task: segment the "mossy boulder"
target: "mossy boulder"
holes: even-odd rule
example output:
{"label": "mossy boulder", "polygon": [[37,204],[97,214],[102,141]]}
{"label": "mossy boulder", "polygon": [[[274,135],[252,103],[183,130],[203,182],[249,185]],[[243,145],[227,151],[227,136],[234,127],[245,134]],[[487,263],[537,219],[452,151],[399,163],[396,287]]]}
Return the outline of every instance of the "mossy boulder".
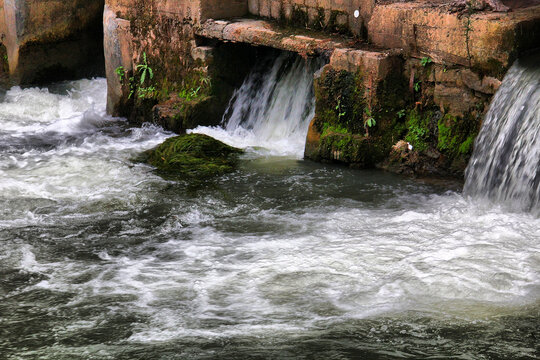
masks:
{"label": "mossy boulder", "polygon": [[236,167],[239,154],[243,153],[242,150],[227,145],[209,136],[201,134],[186,134],[170,138],[154,149],[147,151],[144,155],[144,160],[151,165],[155,166],[159,171],[171,174],[177,174],[189,178],[203,179],[221,175],[234,171]]}

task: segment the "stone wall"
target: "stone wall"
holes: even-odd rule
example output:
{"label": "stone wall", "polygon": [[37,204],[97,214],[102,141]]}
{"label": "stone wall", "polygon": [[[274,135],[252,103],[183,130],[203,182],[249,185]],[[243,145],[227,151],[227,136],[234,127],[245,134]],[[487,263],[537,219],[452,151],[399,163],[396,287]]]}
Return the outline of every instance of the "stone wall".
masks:
{"label": "stone wall", "polygon": [[[216,0],[149,0],[107,0],[104,14],[105,52],[108,88],[108,112],[115,115],[128,117],[132,122],[139,123],[150,120],[156,122],[173,131],[182,132],[187,128],[202,124],[215,125],[219,122],[235,86],[239,86],[231,76],[220,76],[228,72],[240,77],[247,71],[245,64],[253,60],[252,54],[243,47],[232,49],[221,44],[207,44],[195,35],[195,29],[208,18],[226,18],[247,15],[247,1],[234,0],[226,3]],[[221,63],[236,64],[234,70],[218,70]],[[151,69],[143,78],[142,64]],[[229,57],[227,52],[236,52],[236,57]],[[220,61],[213,60],[221,57]],[[243,60],[243,64],[236,63]]]}
{"label": "stone wall", "polygon": [[[350,33],[359,36],[365,35],[365,27],[369,19],[375,3],[375,0],[248,0],[249,12],[253,15],[270,18],[291,24],[291,25],[332,32]],[[358,11],[358,17],[354,16],[355,11]]]}
{"label": "stone wall", "polygon": [[227,18],[245,16],[248,12],[248,7],[247,0],[230,0],[226,1],[220,0],[201,0],[201,20],[212,19],[220,19]]}

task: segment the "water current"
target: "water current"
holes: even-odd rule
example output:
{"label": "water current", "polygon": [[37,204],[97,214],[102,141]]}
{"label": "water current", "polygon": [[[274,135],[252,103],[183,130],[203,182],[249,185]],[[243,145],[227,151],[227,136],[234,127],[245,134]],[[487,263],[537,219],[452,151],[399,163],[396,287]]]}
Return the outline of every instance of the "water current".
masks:
{"label": "water current", "polygon": [[510,209],[531,211],[540,216],[540,54],[535,54],[518,60],[507,73],[501,87],[495,95],[475,145],[475,152],[467,170],[466,194],[479,198],[484,198],[506,204]]}
{"label": "water current", "polygon": [[[301,151],[312,101],[309,96],[289,108],[299,112],[289,120],[296,138],[280,143],[271,126],[240,121],[223,129],[202,129],[248,150],[236,172],[195,188],[180,180],[166,180],[156,175],[150,167],[130,161],[134,156],[173,135],[155,126],[133,128],[123,120],[105,115],[106,80],[96,79],[57,84],[47,88],[9,89],[0,104],[0,358],[15,359],[391,359],[396,358],[537,359],[540,313],[540,219],[529,213],[511,212],[490,203],[471,200],[445,186],[408,179],[377,171],[359,171],[301,161]],[[304,65],[291,63],[294,83],[303,84]],[[287,76],[276,76],[273,93],[288,85]],[[235,121],[233,100],[227,121]]]}

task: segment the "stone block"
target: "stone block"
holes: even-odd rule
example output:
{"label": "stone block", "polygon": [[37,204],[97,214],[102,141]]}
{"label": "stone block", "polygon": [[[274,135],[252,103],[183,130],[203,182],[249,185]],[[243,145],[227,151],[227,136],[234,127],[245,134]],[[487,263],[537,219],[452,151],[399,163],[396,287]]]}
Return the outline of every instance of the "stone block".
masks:
{"label": "stone block", "polygon": [[248,3],[248,10],[250,14],[255,15],[259,15],[259,0],[249,0]]}
{"label": "stone block", "polygon": [[532,39],[540,37],[540,6],[516,10],[506,14],[483,13],[475,14],[469,17],[453,13],[442,7],[433,7],[420,2],[415,3],[396,3],[376,6],[368,24],[369,38],[373,44],[387,48],[402,48],[407,53],[418,57],[427,56],[440,64],[455,64],[480,67],[485,71],[500,75],[509,67],[518,52],[534,46]]}
{"label": "stone block", "polygon": [[274,0],[271,4],[271,17],[274,19],[280,19],[282,11],[282,3],[279,1]]}
{"label": "stone block", "polygon": [[270,18],[271,16],[271,0],[259,0],[259,14],[261,17],[265,17]]}

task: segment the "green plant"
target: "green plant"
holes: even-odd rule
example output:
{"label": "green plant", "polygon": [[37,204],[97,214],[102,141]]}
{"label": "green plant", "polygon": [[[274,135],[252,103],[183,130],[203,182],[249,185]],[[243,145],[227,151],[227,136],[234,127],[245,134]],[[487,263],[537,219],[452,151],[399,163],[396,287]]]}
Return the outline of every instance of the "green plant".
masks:
{"label": "green plant", "polygon": [[409,112],[407,118],[407,122],[408,132],[405,138],[406,141],[412,144],[417,151],[421,152],[427,149],[430,136],[429,123],[431,117],[431,113],[419,113],[416,109]]}
{"label": "green plant", "polygon": [[369,128],[371,128],[375,126],[376,125],[376,121],[370,109],[366,107],[365,109],[365,113],[364,128],[366,132],[365,135],[368,136],[369,136]]}
{"label": "green plant", "polygon": [[179,91],[178,95],[180,98],[185,100],[189,102],[190,101],[198,97],[201,89],[201,86],[200,86],[196,88],[183,88],[183,89]]}
{"label": "green plant", "polygon": [[[148,99],[154,97],[156,94],[156,90],[155,86],[150,85],[146,87],[144,86],[148,79],[152,80],[154,77],[154,73],[153,69],[149,66],[146,52],[143,53],[143,63],[136,66],[136,68],[140,76],[139,80],[137,82],[134,76],[129,77],[129,82],[130,92],[127,99],[131,99],[136,93],[139,99]],[[115,72],[119,77],[120,81],[123,82],[126,77],[126,71],[122,65],[115,70]]]}
{"label": "green plant", "polygon": [[148,65],[146,52],[143,52],[143,64],[139,64],[135,67],[139,72],[141,74],[140,78],[140,82],[141,86],[144,85],[145,79],[146,81],[147,76],[151,79],[153,79],[154,75],[152,68]]}
{"label": "green plant", "polygon": [[331,133],[335,133],[347,135],[350,134],[349,130],[346,128],[339,124],[333,125],[328,123],[324,123],[322,129],[322,134],[323,136]]}
{"label": "green plant", "polygon": [[400,120],[402,118],[406,115],[406,110],[404,109],[399,110],[396,114]]}
{"label": "green plant", "polygon": [[125,75],[126,77],[126,72],[124,67],[122,66],[115,68],[115,72],[119,78],[120,82],[122,83],[124,80]]}
{"label": "green plant", "polygon": [[432,59],[427,57],[423,57],[421,60],[421,64],[424,68],[425,67],[429,64],[432,63]]}
{"label": "green plant", "polygon": [[472,62],[471,63],[470,42],[470,32],[472,32],[473,31],[471,18],[475,11],[471,2],[472,1],[468,1],[466,2],[467,10],[467,15],[465,18],[465,22],[464,26],[465,36],[466,46],[467,56],[469,64],[470,67]]}
{"label": "green plant", "polygon": [[416,81],[414,84],[414,90],[415,92],[419,92],[421,88],[421,83],[420,81]]}
{"label": "green plant", "polygon": [[140,88],[138,90],[138,97],[141,99],[148,98],[152,98],[156,89],[155,88],[154,86],[148,86],[150,87]]}
{"label": "green plant", "polygon": [[340,122],[342,117],[343,117],[347,114],[346,113],[345,111],[342,111],[342,106],[341,99],[338,99],[338,102],[335,108],[336,112],[337,110],[338,118],[338,122]]}

